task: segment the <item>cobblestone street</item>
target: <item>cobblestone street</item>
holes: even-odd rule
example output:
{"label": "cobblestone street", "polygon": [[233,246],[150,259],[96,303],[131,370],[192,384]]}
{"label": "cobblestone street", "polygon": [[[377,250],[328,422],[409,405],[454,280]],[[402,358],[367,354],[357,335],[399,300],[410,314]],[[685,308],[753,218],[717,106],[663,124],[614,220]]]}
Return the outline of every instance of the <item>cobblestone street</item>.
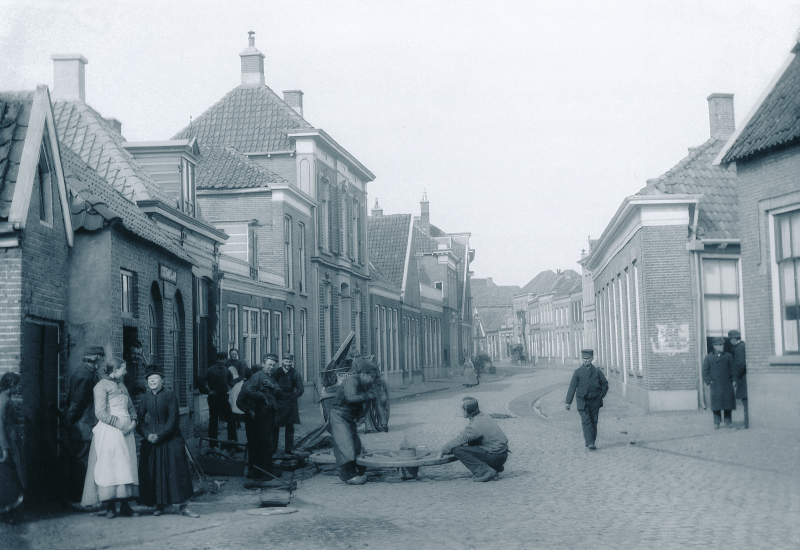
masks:
{"label": "cobblestone street", "polygon": [[[417,481],[401,481],[395,470],[373,471],[365,487],[346,486],[328,466],[322,474],[302,479],[290,505],[299,511],[291,515],[259,517],[247,514],[258,502],[257,493],[241,489],[241,479],[230,479],[219,494],[200,497],[193,507],[203,518],[196,521],[173,515],[109,521],[100,516],[84,515],[39,521],[3,532],[4,548],[254,548],[264,546],[291,549],[322,548],[478,548],[793,548],[800,544],[800,487],[797,442],[781,438],[781,433],[752,430],[713,430],[709,412],[646,415],[610,393],[601,412],[597,453],[584,450],[577,411],[565,411],[562,404],[571,371],[567,367],[508,368],[476,387],[441,391],[393,405],[389,434],[368,434],[361,437],[367,449],[398,448],[402,442],[436,448],[466,423],[459,415],[459,399],[467,394],[478,398],[483,411],[513,416],[498,421],[507,434],[512,452],[499,481],[483,484],[473,483],[467,470],[459,463],[421,469]],[[68,544],[76,533],[91,533],[79,547]]]}

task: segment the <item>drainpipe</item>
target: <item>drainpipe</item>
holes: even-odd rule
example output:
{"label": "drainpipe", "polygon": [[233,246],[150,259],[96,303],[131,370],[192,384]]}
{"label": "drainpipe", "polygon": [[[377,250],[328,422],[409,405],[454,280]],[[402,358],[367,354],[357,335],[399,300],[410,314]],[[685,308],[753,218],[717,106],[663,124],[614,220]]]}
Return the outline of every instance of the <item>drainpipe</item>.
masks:
{"label": "drainpipe", "polygon": [[698,383],[697,387],[698,395],[698,406],[707,409],[702,377],[702,367],[705,348],[704,343],[705,339],[702,328],[703,320],[703,299],[701,281],[700,252],[704,249],[704,245],[697,238],[697,231],[699,208],[699,204],[695,203],[693,222],[691,230],[691,241],[687,243],[687,247],[691,252],[691,265],[695,299],[694,302],[694,316],[698,361]]}

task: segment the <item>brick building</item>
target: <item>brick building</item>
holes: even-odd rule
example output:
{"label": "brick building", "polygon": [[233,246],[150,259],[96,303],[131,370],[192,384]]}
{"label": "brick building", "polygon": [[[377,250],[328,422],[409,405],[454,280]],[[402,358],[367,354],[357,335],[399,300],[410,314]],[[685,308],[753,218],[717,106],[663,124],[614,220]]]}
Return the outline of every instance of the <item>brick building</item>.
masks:
{"label": "brick building", "polygon": [[800,390],[800,312],[798,306],[798,266],[800,262],[800,170],[800,126],[797,115],[800,104],[800,43],[796,43],[786,61],[715,160],[715,165],[736,170],[739,207],[739,233],[741,237],[744,322],[740,330],[747,343],[747,372],[751,422],[756,427],[773,427],[796,430],[800,417],[797,395]]}
{"label": "brick building", "polygon": [[[280,225],[270,227],[270,238],[259,244],[259,281],[283,285],[287,305],[281,313],[281,338],[293,343],[296,352],[299,334],[315,345],[309,344],[307,378],[328,363],[338,347],[352,330],[356,333],[355,345],[363,353],[367,353],[369,312],[367,308],[369,280],[366,229],[366,205],[367,185],[375,176],[323,130],[315,128],[303,118],[303,92],[296,90],[285,91],[282,99],[265,84],[264,55],[256,49],[252,32],[247,47],[241,54],[241,83],[177,134],[174,139],[197,138],[203,147],[228,147],[280,177],[282,181],[270,182],[270,211],[248,214],[253,220],[270,219]],[[211,196],[204,191],[200,198],[207,201],[208,216],[221,222],[228,216],[224,209],[218,213]],[[297,260],[301,243],[308,260],[309,271],[301,273],[304,262],[287,261],[286,246]],[[271,302],[256,309],[271,311],[274,325],[277,304]],[[307,325],[302,327],[304,310]],[[276,221],[275,212],[284,213]],[[236,213],[237,224],[242,214]]]}
{"label": "brick building", "polygon": [[527,306],[528,310],[530,347],[534,364],[543,363],[565,363],[573,361],[582,343],[583,325],[577,320],[575,303],[581,299],[581,279],[579,274],[572,270],[558,270],[557,272],[547,271],[539,274],[540,282],[528,295]]}
{"label": "brick building", "polygon": [[712,166],[713,161],[734,129],[733,98],[730,94],[712,94],[708,99],[711,135],[705,143],[689,149],[689,155],[659,178],[648,180],[646,187],[625,199],[601,236],[579,262],[584,267],[584,278],[591,274],[594,297],[597,337],[595,349],[596,364],[605,369],[612,390],[646,410],[694,409],[706,403],[701,376],[702,360],[710,348],[711,338],[742,327],[739,242],[737,224],[736,169]]}
{"label": "brick building", "polygon": [[22,428],[26,497],[35,500],[43,494],[46,441],[54,441],[57,428],[49,412],[52,406],[62,405],[66,373],[66,357],[68,296],[67,265],[70,250],[74,243],[67,195],[49,92],[46,86],[39,86],[35,92],[0,93],[0,375],[18,371],[22,377]]}
{"label": "brick building", "polygon": [[[479,353],[481,349],[485,350],[493,360],[507,359],[508,352],[506,344],[510,342],[514,332],[514,297],[521,295],[522,289],[517,285],[496,285],[491,277],[474,279],[471,282],[471,289],[474,318],[473,322],[481,325],[481,331],[473,336],[478,339],[473,344],[474,353]],[[501,327],[505,327],[503,331],[503,338],[501,338]]]}

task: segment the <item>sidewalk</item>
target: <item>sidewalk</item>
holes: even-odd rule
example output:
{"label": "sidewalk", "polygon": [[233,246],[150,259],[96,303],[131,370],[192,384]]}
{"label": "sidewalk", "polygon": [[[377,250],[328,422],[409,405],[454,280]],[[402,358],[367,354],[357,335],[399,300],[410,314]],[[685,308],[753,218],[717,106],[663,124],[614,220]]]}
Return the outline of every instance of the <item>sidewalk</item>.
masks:
{"label": "sidewalk", "polygon": [[[800,467],[800,439],[797,434],[771,429],[767,426],[759,426],[758,419],[751,418],[751,428],[746,430],[736,428],[742,426],[743,412],[740,405],[733,413],[734,429],[721,428],[714,431],[711,411],[696,410],[647,413],[616,394],[610,392],[604,400],[604,406],[600,411],[598,429],[598,452],[612,446],[638,446],[655,451],[786,474],[795,475]],[[541,424],[575,433],[576,445],[583,444],[580,418],[574,401],[570,411],[565,410],[564,404],[568,383],[530,403]]]}

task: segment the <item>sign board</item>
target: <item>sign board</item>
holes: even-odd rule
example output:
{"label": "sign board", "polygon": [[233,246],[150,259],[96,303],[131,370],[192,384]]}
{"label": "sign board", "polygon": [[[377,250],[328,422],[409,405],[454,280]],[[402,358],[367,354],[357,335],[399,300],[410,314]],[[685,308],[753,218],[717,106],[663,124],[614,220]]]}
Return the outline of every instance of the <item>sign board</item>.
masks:
{"label": "sign board", "polygon": [[164,280],[177,284],[177,272],[174,270],[163,264],[159,263],[159,277]]}

